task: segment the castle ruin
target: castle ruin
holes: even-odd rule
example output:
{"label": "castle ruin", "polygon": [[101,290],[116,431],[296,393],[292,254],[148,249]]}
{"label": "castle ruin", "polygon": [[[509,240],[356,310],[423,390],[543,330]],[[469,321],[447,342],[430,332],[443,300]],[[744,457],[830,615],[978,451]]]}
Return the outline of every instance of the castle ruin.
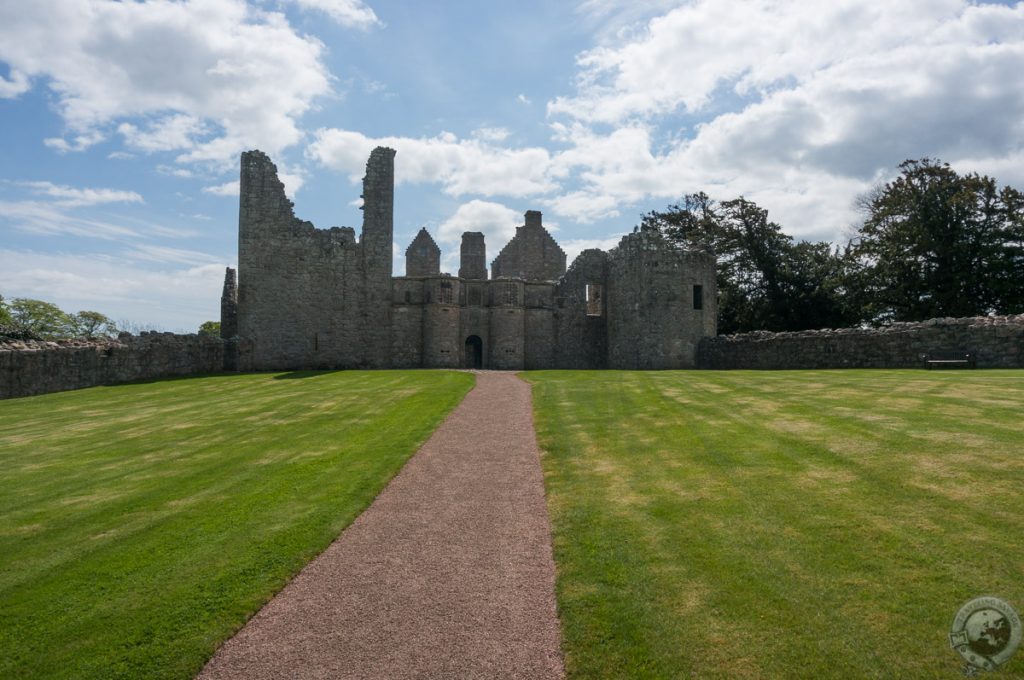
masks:
{"label": "castle ruin", "polygon": [[318,228],[297,218],[272,161],[258,150],[241,154],[238,278],[229,268],[222,298],[221,332],[231,347],[225,354],[226,370],[278,370],[346,368],[635,369],[693,368],[700,339],[716,335],[715,260],[710,253],[679,248],[652,231],[628,233],[612,251],[584,250],[567,270],[565,253],[544,227],[540,212],[528,211],[514,238],[495,256],[488,276],[484,235],[478,232],[463,233],[458,276],[440,273],[441,251],[428,232],[422,228],[406,250],[406,276],[395,277],[392,268],[395,150],[378,147],[370,154],[363,183],[363,225],[358,241],[353,227]]}

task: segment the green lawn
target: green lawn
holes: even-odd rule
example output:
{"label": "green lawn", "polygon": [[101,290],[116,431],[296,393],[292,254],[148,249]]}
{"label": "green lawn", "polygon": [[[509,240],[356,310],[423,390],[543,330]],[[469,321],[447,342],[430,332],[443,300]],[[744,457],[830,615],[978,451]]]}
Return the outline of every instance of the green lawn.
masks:
{"label": "green lawn", "polygon": [[[980,595],[1003,597],[1024,614],[1024,371],[865,371],[756,372],[545,372],[524,374],[533,385],[535,417],[541,443],[558,570],[557,591],[569,677],[872,678],[958,677],[961,664],[946,639],[954,616],[963,602]],[[1002,677],[1024,677],[1023,650],[998,674]]]}
{"label": "green lawn", "polygon": [[189,678],[197,671],[217,647],[361,512],[472,386],[471,375],[447,372],[350,372],[205,377],[105,387],[0,402],[0,678]]}

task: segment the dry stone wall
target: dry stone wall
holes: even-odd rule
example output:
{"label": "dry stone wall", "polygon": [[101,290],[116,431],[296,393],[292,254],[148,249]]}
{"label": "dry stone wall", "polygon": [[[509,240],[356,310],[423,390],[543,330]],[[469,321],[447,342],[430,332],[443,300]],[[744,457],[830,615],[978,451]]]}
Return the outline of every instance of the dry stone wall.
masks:
{"label": "dry stone wall", "polygon": [[1024,368],[1024,315],[995,317],[945,318],[916,323],[896,323],[882,328],[822,330],[777,333],[761,332],[703,338],[698,347],[697,367],[709,369],[801,369],[824,368],[920,368],[926,366],[924,357],[964,352],[972,354],[978,368]]}
{"label": "dry stone wall", "polygon": [[0,398],[20,397],[145,379],[221,372],[224,360],[224,343],[220,338],[196,335],[178,335],[170,333],[144,333],[138,336],[123,334],[116,340],[14,341],[0,341]]}

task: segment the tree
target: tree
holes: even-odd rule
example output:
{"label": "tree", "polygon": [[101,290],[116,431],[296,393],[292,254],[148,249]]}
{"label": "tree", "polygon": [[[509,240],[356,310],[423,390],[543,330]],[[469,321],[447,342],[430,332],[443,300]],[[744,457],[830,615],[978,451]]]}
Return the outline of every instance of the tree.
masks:
{"label": "tree", "polygon": [[201,324],[198,330],[198,334],[215,337],[220,337],[220,322],[216,321],[206,321]]}
{"label": "tree", "polygon": [[1024,201],[1018,191],[1007,188],[1000,191],[994,179],[974,173],[962,175],[937,160],[927,158],[902,162],[900,177],[878,188],[863,201],[867,217],[852,242],[850,252],[854,262],[852,277],[858,282],[862,317],[871,321],[916,321],[934,317],[980,315],[996,311],[1009,312],[1021,309],[1022,218]]}
{"label": "tree", "polygon": [[841,299],[843,263],[841,256],[827,243],[794,242],[777,223],[769,221],[767,211],[744,198],[718,203],[702,193],[688,195],[664,211],[653,211],[643,216],[640,228],[658,230],[671,240],[689,247],[709,250],[717,256],[719,331],[725,333],[759,330],[793,330],[847,325],[850,316]]}
{"label": "tree", "polygon": [[1,294],[0,296],[0,326],[9,326],[13,324],[13,320],[10,313],[8,306]]}
{"label": "tree", "polygon": [[66,337],[70,323],[70,319],[67,314],[51,303],[33,299],[23,298],[16,298],[11,301],[9,308],[15,330],[47,339]]}
{"label": "tree", "polygon": [[101,337],[111,337],[117,334],[118,328],[112,320],[99,312],[91,311],[81,311],[70,317],[70,331],[73,336],[90,338]]}

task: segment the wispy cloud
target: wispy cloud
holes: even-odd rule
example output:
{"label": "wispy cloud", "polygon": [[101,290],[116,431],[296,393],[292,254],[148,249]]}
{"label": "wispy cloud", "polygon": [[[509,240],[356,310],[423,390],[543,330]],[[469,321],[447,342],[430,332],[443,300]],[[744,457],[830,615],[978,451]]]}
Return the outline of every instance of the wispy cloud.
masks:
{"label": "wispy cloud", "polygon": [[66,207],[80,207],[111,203],[144,203],[142,196],[136,192],[103,188],[79,188],[62,185],[58,185],[48,181],[23,181],[17,183],[28,188],[34,193],[44,195],[56,199],[55,204]]}
{"label": "wispy cloud", "polygon": [[374,27],[383,25],[373,10],[360,0],[289,0],[304,9],[318,11],[324,13],[341,26],[366,30]]}

